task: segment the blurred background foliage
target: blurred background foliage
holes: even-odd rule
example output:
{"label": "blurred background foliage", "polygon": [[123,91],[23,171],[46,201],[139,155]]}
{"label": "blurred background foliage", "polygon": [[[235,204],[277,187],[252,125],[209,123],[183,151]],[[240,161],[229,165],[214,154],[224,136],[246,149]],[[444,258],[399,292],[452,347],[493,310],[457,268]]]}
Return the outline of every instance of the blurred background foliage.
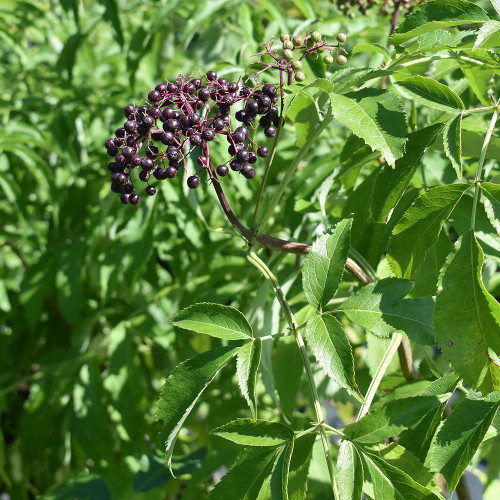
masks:
{"label": "blurred background foliage", "polygon": [[[208,301],[232,304],[251,317],[256,330],[278,330],[278,309],[262,307],[269,294],[255,272],[249,269],[239,241],[215,229],[228,226],[209,186],[188,192],[182,179],[163,181],[156,196],[136,206],[124,206],[110,192],[105,141],[124,121],[123,106],[139,102],[158,83],[182,73],[198,75],[212,69],[231,80],[248,73],[249,57],[259,50],[259,44],[284,31],[302,33],[313,27],[332,39],[340,30],[348,33],[348,50],[357,41],[386,43],[390,21],[373,11],[367,16],[346,17],[333,2],[325,0],[181,0],[2,0],[0,22],[0,196],[0,248],[0,490],[16,500],[32,498],[116,498],[125,499],[204,498],[204,485],[218,467],[233,456],[232,448],[209,438],[209,429],[249,412],[235,389],[232,368],[224,369],[220,378],[204,395],[199,411],[189,419],[190,434],[181,434],[174,463],[177,479],[170,478],[155,442],[159,427],[151,415],[162,381],[177,364],[221,341],[174,331],[168,320],[181,308],[195,302]],[[309,172],[298,171],[288,196],[272,222],[274,235],[308,241],[323,228],[321,214],[308,214],[311,197],[331,171],[329,160],[339,162],[340,150],[348,135],[344,129],[333,125],[308,158]],[[249,225],[258,187],[259,173],[254,181],[228,177],[226,193],[236,213]],[[299,270],[295,256],[272,256],[272,265],[284,260],[289,264],[278,271],[285,288],[293,288]],[[310,492],[321,494],[328,476],[319,461],[311,467]],[[276,161],[277,169],[293,155],[293,137],[285,136]],[[341,217],[342,203],[330,197],[328,210],[335,217]],[[261,393],[263,415],[272,416],[273,400]],[[359,384],[367,386],[369,364],[360,365]],[[325,71],[321,63],[310,63],[309,75],[323,76]],[[343,181],[347,192],[353,187],[360,169]],[[285,364],[292,354],[284,341],[279,355]],[[263,361],[263,370],[270,370],[269,351]],[[306,200],[294,208],[295,200]]]}

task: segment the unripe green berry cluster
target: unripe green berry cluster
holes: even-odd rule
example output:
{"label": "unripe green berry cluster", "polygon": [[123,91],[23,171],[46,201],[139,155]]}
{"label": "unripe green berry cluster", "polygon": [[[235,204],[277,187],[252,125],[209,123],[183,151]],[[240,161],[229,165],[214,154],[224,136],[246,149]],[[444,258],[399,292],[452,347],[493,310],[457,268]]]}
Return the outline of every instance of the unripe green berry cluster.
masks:
{"label": "unripe green berry cluster", "polygon": [[[340,44],[344,43],[348,37],[343,33],[338,33],[337,38],[338,43],[335,47],[327,43],[319,31],[313,31],[304,36],[296,35],[292,37],[286,33],[281,33],[280,38],[282,45],[282,56],[289,73],[292,74],[295,80],[301,82],[307,77],[302,70],[302,61],[305,56],[311,60],[315,60],[319,59],[320,55],[326,52],[323,56],[324,63],[329,65],[336,61],[337,64],[342,65],[348,61],[344,54],[339,54],[335,48],[340,48]],[[335,60],[332,54],[333,52],[337,54]]]}

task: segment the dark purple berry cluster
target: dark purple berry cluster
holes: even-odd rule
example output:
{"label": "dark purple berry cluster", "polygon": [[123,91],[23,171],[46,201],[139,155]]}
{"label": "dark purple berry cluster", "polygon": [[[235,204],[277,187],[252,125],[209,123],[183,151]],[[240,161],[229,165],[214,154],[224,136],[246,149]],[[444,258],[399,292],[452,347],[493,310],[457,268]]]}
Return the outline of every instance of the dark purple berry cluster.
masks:
{"label": "dark purple berry cluster", "polygon": [[[255,130],[261,126],[266,137],[274,137],[280,124],[279,112],[277,107],[278,89],[272,84],[257,85],[253,88],[237,82],[231,82],[218,76],[214,71],[210,71],[202,78],[187,78],[182,75],[175,81],[158,84],[148,95],[148,99],[141,106],[127,105],[124,110],[126,121],[105,144],[108,155],[114,159],[108,165],[111,175],[111,190],[120,194],[122,203],[138,204],[140,200],[135,188],[133,170],[139,170],[138,179],[147,184],[146,193],[151,196],[156,193],[156,188],[149,183],[154,179],[160,181],[175,177],[182,167],[187,170],[186,160],[190,154],[197,154],[198,171],[187,178],[188,188],[197,188],[200,183],[199,173],[206,170],[212,182],[219,182],[218,177],[224,177],[232,170],[251,180],[256,174],[253,165],[261,158],[269,156],[269,148],[255,142]],[[214,168],[210,159],[210,143],[221,140],[221,136],[225,136],[230,157],[227,162]],[[241,123],[232,131],[233,119]]]}

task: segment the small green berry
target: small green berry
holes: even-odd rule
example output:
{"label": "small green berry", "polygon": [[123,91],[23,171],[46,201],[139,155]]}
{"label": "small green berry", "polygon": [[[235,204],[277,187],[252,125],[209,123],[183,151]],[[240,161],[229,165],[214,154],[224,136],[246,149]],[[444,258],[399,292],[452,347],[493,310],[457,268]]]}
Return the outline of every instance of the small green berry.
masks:
{"label": "small green berry", "polygon": [[293,59],[294,57],[292,50],[286,49],[283,53],[285,59],[289,61]]}
{"label": "small green berry", "polygon": [[316,31],[315,31],[313,32],[312,32],[310,36],[311,36],[311,40],[314,42],[319,42],[321,40],[322,36],[320,32]]}
{"label": "small green berry", "polygon": [[290,39],[290,35],[286,33],[282,33],[280,36],[280,40],[283,42]]}
{"label": "small green berry", "polygon": [[319,56],[317,51],[312,51],[308,53],[308,57],[312,60],[317,60]]}
{"label": "small green berry", "polygon": [[347,62],[347,58],[343,55],[338,55],[336,59],[337,64],[342,65],[346,64]]}
{"label": "small green berry", "polygon": [[301,82],[305,80],[305,76],[304,72],[300,71],[299,71],[295,73],[295,77],[296,81],[297,81]]}
{"label": "small green berry", "polygon": [[327,54],[329,55],[325,55],[323,60],[325,64],[332,64],[334,60],[331,54]]}
{"label": "small green berry", "polygon": [[295,60],[291,62],[291,64],[292,68],[296,71],[300,70],[302,67],[302,62],[298,60]]}
{"label": "small green berry", "polygon": [[283,49],[288,50],[292,50],[294,48],[294,44],[289,40],[285,40],[283,43]]}
{"label": "small green berry", "polygon": [[346,35],[343,33],[338,33],[336,38],[339,43],[344,43],[346,40]]}
{"label": "small green berry", "polygon": [[296,35],[295,37],[294,35],[292,42],[293,40],[293,45],[297,46],[301,46],[303,42],[303,40],[301,36],[300,35]]}

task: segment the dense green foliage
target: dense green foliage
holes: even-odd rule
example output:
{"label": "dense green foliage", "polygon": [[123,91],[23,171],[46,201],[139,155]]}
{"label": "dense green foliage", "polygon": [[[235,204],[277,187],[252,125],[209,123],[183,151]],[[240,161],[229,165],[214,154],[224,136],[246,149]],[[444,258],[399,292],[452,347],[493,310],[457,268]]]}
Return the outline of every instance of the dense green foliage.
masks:
{"label": "dense green foliage", "polygon": [[[390,40],[391,20],[374,5],[366,15],[346,16],[336,3],[323,0],[184,0],[4,1],[0,21],[0,95],[3,109],[0,136],[0,191],[4,199],[0,211],[0,490],[14,499],[139,499],[258,498],[333,498],[331,474],[335,473],[339,498],[443,498],[439,476],[453,491],[468,464],[491,499],[500,497],[500,422],[496,413],[500,405],[500,173],[499,84],[500,1],[433,0],[404,16]],[[232,209],[244,225],[279,238],[312,244],[307,257],[275,252],[261,242],[250,248],[225,217],[212,186],[203,178],[199,189],[188,189],[182,176],[157,183],[158,193],[133,207],[110,194],[105,141],[124,122],[123,106],[141,101],[156,84],[183,74],[201,76],[211,69],[230,80],[251,76],[250,57],[279,33],[303,34],[316,29],[333,42],[338,32],[347,32],[348,64],[344,67],[311,59],[303,60],[304,81],[282,87],[284,123],[261,201],[256,207],[266,162],[259,162],[254,180],[230,173],[221,185]],[[349,256],[361,266],[367,281],[343,271]],[[410,367],[393,357],[399,346],[411,347]],[[278,84],[279,73],[267,71],[261,80]],[[223,150],[214,148],[213,164],[226,161]],[[317,421],[322,410],[327,426]]]}

